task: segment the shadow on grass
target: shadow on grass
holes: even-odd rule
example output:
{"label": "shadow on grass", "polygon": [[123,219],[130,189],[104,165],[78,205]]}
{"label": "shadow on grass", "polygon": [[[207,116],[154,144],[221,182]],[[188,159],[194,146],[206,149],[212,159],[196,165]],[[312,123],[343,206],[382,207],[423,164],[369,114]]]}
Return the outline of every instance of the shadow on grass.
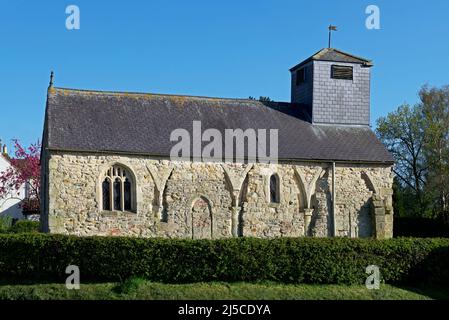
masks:
{"label": "shadow on grass", "polygon": [[405,289],[419,294],[423,294],[434,299],[449,299],[449,247],[441,247],[432,250],[430,254],[421,261],[411,268],[407,277],[405,280],[405,284],[396,285],[396,287]]}
{"label": "shadow on grass", "polygon": [[439,300],[449,300],[449,289],[448,287],[438,286],[434,284],[430,285],[426,285],[423,284],[419,285],[412,286],[408,285],[394,285],[395,287],[422,295],[428,296],[429,298]]}

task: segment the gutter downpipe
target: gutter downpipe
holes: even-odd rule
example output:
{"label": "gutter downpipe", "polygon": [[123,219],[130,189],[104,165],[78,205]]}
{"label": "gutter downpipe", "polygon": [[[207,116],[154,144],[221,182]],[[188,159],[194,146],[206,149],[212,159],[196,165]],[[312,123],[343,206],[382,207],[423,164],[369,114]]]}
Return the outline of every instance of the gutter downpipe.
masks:
{"label": "gutter downpipe", "polygon": [[335,178],[335,174],[336,164],[334,160],[332,163],[332,221],[333,235],[335,238],[337,234],[336,227],[336,197]]}

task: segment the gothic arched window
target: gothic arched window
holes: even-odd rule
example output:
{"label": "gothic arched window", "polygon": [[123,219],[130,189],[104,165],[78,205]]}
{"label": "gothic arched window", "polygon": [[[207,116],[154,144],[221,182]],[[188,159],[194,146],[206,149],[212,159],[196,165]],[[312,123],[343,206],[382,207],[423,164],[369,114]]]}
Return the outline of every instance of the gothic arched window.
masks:
{"label": "gothic arched window", "polygon": [[270,202],[273,203],[280,203],[280,193],[279,182],[279,178],[277,174],[273,174],[270,178]]}
{"label": "gothic arched window", "polygon": [[102,183],[102,209],[106,211],[124,211],[135,212],[135,184],[130,171],[118,165],[115,165],[108,169]]}

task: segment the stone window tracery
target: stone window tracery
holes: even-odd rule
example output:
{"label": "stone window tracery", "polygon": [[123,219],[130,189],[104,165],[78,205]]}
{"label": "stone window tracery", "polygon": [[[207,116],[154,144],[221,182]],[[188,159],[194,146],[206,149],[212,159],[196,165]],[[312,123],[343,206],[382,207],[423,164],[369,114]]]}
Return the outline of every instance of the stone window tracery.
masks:
{"label": "stone window tracery", "polygon": [[102,182],[102,209],[105,211],[122,211],[135,212],[136,208],[135,201],[135,183],[130,170],[118,165],[113,165],[108,169]]}

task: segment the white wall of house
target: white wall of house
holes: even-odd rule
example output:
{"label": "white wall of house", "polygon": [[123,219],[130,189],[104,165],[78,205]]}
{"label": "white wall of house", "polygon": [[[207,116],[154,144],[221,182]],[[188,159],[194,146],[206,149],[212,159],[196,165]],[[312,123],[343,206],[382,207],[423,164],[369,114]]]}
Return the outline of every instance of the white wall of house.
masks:
{"label": "white wall of house", "polygon": [[[0,216],[9,216],[15,219],[23,219],[25,218],[22,213],[22,209],[20,208],[19,204],[26,196],[26,189],[25,184],[17,191],[13,191],[9,194],[3,197],[0,197]],[[0,154],[0,173],[6,171],[11,165],[10,161],[2,154]]]}

